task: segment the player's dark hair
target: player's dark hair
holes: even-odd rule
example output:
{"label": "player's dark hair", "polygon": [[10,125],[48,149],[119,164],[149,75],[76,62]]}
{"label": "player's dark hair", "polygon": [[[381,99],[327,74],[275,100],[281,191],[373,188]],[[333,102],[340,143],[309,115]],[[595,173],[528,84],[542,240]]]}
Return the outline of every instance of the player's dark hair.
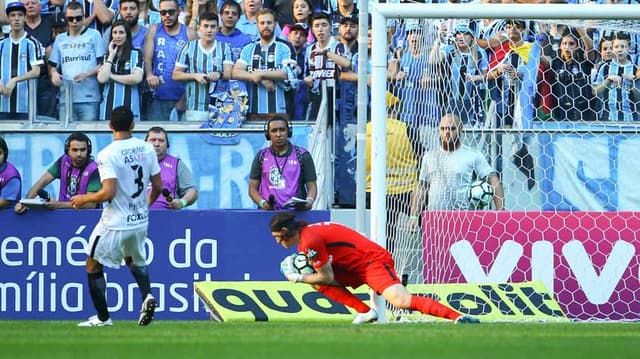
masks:
{"label": "player's dark hair", "polygon": [[4,138],[0,137],[0,149],[2,149],[5,155],[5,163],[8,159],[9,151],[8,146]]}
{"label": "player's dark hair", "polygon": [[139,9],[139,5],[137,0],[120,0],[119,5],[120,9],[121,8],[123,3],[135,3],[137,9],[138,7]]}
{"label": "player's dark hair", "polygon": [[110,124],[115,131],[130,131],[134,119],[133,114],[130,109],[124,106],[119,106],[112,110],[111,121],[110,119]]}
{"label": "player's dark hair", "polygon": [[302,228],[308,225],[308,223],[304,221],[296,221],[295,218],[296,214],[292,212],[277,212],[272,218],[269,225],[272,232],[281,232],[282,228],[286,228],[290,231],[298,231]]}
{"label": "player's dark hair", "polygon": [[169,148],[170,147],[168,134],[166,130],[162,127],[158,126],[154,126],[150,128],[149,129],[146,134],[145,139],[145,143],[148,139],[150,134],[153,133],[164,133],[167,144],[167,148]]}

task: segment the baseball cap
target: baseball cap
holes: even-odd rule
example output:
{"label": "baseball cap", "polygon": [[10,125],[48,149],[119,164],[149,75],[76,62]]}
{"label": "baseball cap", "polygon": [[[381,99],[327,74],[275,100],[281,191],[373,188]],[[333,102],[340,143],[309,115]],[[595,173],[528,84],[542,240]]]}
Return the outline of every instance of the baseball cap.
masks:
{"label": "baseball cap", "polygon": [[292,25],[290,25],[290,31],[297,30],[302,31],[306,34],[308,34],[309,30],[309,28],[308,24],[304,23],[296,23]]}
{"label": "baseball cap", "polygon": [[359,15],[356,13],[354,13],[348,16],[343,16],[340,20],[340,24],[344,23],[345,22],[350,21],[356,24],[360,23],[359,22]]}
{"label": "baseball cap", "polygon": [[16,11],[20,11],[24,14],[26,14],[26,8],[24,4],[18,1],[14,2],[11,2],[7,4],[6,9],[6,13],[8,16],[11,12]]}

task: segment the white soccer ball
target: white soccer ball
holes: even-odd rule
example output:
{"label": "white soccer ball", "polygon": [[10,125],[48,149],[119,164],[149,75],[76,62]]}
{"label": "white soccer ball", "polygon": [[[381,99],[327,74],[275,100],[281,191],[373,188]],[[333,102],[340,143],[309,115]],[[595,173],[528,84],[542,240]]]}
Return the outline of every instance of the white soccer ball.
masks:
{"label": "white soccer ball", "polygon": [[308,259],[308,257],[303,253],[297,253],[293,258],[293,266],[299,274],[308,274],[315,273],[315,271]]}
{"label": "white soccer ball", "polygon": [[478,210],[479,209],[484,209],[488,207],[494,195],[494,190],[492,185],[487,182],[483,180],[477,180],[471,184],[469,194],[469,205],[470,209]]}

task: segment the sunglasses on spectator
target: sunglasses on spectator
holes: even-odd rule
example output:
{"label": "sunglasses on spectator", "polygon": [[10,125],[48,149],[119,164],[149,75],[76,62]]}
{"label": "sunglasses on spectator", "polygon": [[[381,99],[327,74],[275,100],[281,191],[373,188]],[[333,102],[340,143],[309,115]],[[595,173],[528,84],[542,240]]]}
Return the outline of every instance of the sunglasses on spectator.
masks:
{"label": "sunglasses on spectator", "polygon": [[160,10],[159,12],[161,16],[164,16],[168,14],[168,15],[173,16],[176,12],[178,10],[174,9],[169,9],[167,10]]}
{"label": "sunglasses on spectator", "polygon": [[69,22],[80,22],[82,21],[84,17],[81,15],[79,16],[69,16],[65,17],[66,21]]}

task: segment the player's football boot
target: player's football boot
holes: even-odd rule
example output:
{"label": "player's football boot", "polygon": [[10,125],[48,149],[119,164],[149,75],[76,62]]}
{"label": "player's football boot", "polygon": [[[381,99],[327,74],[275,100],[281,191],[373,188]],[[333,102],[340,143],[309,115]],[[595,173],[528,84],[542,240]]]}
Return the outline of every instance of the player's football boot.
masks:
{"label": "player's football boot", "polygon": [[378,318],[378,314],[377,313],[372,307],[368,312],[364,313],[358,313],[352,322],[352,323],[357,325],[367,323],[376,322]]}
{"label": "player's football boot", "polygon": [[138,323],[141,326],[145,326],[150,324],[153,319],[154,314],[157,303],[154,297],[149,293],[143,302]]}
{"label": "player's football boot", "polygon": [[101,321],[98,317],[97,315],[93,315],[86,321],[81,322],[77,324],[77,326],[82,327],[94,327],[109,326],[113,326],[113,322],[112,322],[111,318],[110,318],[105,321]]}
{"label": "player's football boot", "polygon": [[453,322],[456,324],[476,324],[480,323],[480,320],[477,318],[472,316],[466,315],[461,315],[460,317],[456,318],[457,319]]}

